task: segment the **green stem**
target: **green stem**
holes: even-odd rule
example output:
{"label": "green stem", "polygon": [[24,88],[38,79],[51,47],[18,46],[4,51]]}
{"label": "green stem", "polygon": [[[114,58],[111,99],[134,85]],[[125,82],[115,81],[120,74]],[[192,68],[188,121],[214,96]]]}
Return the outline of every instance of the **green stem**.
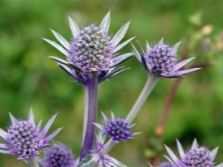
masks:
{"label": "green stem", "polygon": [[35,156],[33,156],[27,159],[27,160],[30,167],[39,167],[39,164],[38,164]]}
{"label": "green stem", "polygon": [[95,127],[92,123],[97,122],[98,102],[98,78],[97,73],[90,73],[88,77],[87,86],[87,94],[88,92],[87,99],[88,97],[87,103],[88,105],[87,110],[88,108],[87,116],[86,133],[85,131],[84,141],[80,156],[80,161],[90,153],[89,151],[93,149],[94,142],[95,136]]}
{"label": "green stem", "polygon": [[[157,83],[160,79],[161,78],[151,75],[148,78],[146,83],[142,91],[134,105],[131,110],[127,116],[125,120],[130,124],[131,124],[134,119],[137,115],[145,102],[153,89]],[[104,149],[101,150],[101,154],[103,155],[108,153],[116,144],[113,140],[114,139],[111,139],[105,144]]]}
{"label": "green stem", "polygon": [[84,105],[84,113],[83,128],[82,143],[82,145],[83,147],[86,130],[87,125],[88,111],[88,98],[89,100],[88,95],[88,88],[85,84],[84,87],[85,98]]}

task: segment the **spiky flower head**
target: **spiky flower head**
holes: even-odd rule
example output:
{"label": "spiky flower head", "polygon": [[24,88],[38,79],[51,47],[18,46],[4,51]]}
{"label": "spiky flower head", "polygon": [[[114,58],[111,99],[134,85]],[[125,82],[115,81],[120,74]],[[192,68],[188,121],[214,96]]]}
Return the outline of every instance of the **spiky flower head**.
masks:
{"label": "spiky flower head", "polygon": [[45,150],[45,155],[44,159],[42,163],[43,167],[73,167],[77,166],[75,164],[74,157],[71,150],[67,147],[64,145],[60,143],[55,143],[57,144],[54,144]]}
{"label": "spiky flower head", "polygon": [[30,109],[29,113],[28,120],[17,120],[14,116],[10,114],[10,117],[12,125],[10,126],[9,127],[7,132],[3,131],[5,130],[0,129],[0,136],[8,143],[6,144],[0,144],[0,153],[15,155],[17,155],[20,157],[17,159],[27,159],[31,157],[32,156],[38,155],[41,149],[47,146],[48,146],[49,141],[50,141],[58,134],[61,129],[62,128],[60,128],[56,130],[47,137],[45,137],[49,129],[54,121],[56,117],[56,115],[53,116],[48,122],[45,127],[41,131],[41,121],[40,121],[37,126],[35,123],[34,116],[32,109]]}
{"label": "spiky flower head", "polygon": [[179,141],[177,141],[177,145],[180,156],[180,159],[178,158],[177,157],[170,148],[166,146],[166,149],[169,154],[170,157],[165,156],[170,162],[171,163],[181,167],[223,167],[223,163],[216,166],[214,166],[215,162],[214,161],[215,157],[217,154],[218,148],[216,148],[211,151],[207,149],[207,148],[203,146],[199,146],[196,140],[194,140],[194,141],[191,148],[186,152],[184,150],[182,146]]}
{"label": "spiky flower head", "polygon": [[201,69],[199,68],[194,68],[183,70],[181,70],[181,66],[182,67],[194,59],[195,58],[190,58],[183,61],[179,63],[177,63],[176,53],[180,43],[178,43],[171,47],[163,42],[163,39],[161,39],[158,44],[151,48],[147,41],[146,46],[146,51],[143,50],[140,44],[139,44],[142,53],[139,53],[133,44],[133,51],[137,58],[147,71],[152,75],[163,78],[173,78],[182,77],[183,75],[184,74],[192,72]]}
{"label": "spiky flower head", "polygon": [[118,51],[130,42],[134,38],[131,38],[119,45],[118,45],[125,35],[127,31],[129,26],[129,22],[127,23],[113,36],[108,32],[110,24],[110,11],[104,18],[100,25],[92,24],[81,29],[77,25],[71,18],[69,18],[70,26],[73,35],[73,39],[70,43],[65,40],[61,35],[56,32],[52,30],[54,35],[60,43],[60,45],[48,39],[43,39],[47,42],[56,48],[60,51],[67,57],[67,62],[61,59],[56,57],[50,57],[58,63],[58,65],[79,82],[85,85],[86,81],[87,75],[88,74],[93,72],[98,74],[99,82],[112,77],[126,70],[122,68],[115,69],[115,67],[133,55],[132,53],[127,53],[120,55],[116,52]]}
{"label": "spiky flower head", "polygon": [[159,163],[158,167],[177,167],[175,166],[169,162],[164,162],[160,164]]}
{"label": "spiky flower head", "polygon": [[208,148],[202,146],[198,146],[198,147],[191,149],[186,153],[184,158],[182,159],[182,163],[184,167],[214,167],[214,164],[213,159],[211,155],[211,151],[207,149]]}
{"label": "spiky flower head", "polygon": [[105,123],[105,125],[103,126],[96,123],[94,123],[97,127],[103,131],[104,133],[113,138],[113,139],[117,144],[122,138],[122,140],[126,140],[133,139],[133,135],[134,136],[140,133],[131,133],[130,130],[134,125],[135,124],[131,125],[123,119],[117,118],[116,119],[113,113],[111,113],[111,115],[112,119],[110,120],[106,117],[104,113],[102,113]]}

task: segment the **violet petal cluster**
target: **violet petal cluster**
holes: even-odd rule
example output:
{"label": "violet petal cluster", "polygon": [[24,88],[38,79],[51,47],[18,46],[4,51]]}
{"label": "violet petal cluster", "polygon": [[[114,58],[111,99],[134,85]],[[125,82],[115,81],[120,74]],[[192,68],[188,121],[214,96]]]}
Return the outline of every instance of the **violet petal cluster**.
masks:
{"label": "violet petal cluster", "polygon": [[132,45],[133,49],[133,52],[139,61],[149,73],[151,75],[152,75],[163,78],[176,78],[184,76],[182,75],[184,74],[192,72],[201,69],[199,68],[194,68],[183,70],[181,70],[182,67],[194,59],[195,58],[190,58],[183,61],[179,63],[177,63],[176,53],[180,43],[178,43],[171,47],[163,42],[163,39],[159,41],[160,42],[153,47],[152,46],[151,48],[147,41],[146,46],[146,51],[143,50],[140,44],[139,45],[142,53],[138,52],[134,45]]}
{"label": "violet petal cluster", "polygon": [[57,144],[54,144],[45,150],[45,156],[43,161],[42,164],[43,167],[74,167],[76,166],[72,152],[69,148],[64,145],[60,143],[55,143]]}
{"label": "violet petal cluster", "polygon": [[207,149],[207,148],[203,146],[199,146],[196,140],[194,140],[194,141],[191,148],[186,152],[184,150],[182,146],[179,141],[177,141],[177,145],[180,156],[180,158],[177,158],[177,157],[170,148],[166,146],[166,149],[169,154],[170,157],[165,156],[169,161],[170,163],[175,165],[178,167],[178,166],[183,167],[223,167],[223,163],[216,166],[214,161],[215,157],[217,154],[218,148],[216,148],[211,151]]}
{"label": "violet petal cluster", "polygon": [[102,114],[105,122],[105,125],[103,126],[96,123],[94,123],[98,128],[102,130],[102,132],[103,132],[109,136],[117,143],[122,139],[122,140],[126,140],[133,139],[133,135],[134,136],[140,133],[131,133],[130,130],[134,125],[128,125],[130,124],[123,119],[117,118],[116,119],[113,113],[111,114],[112,118],[113,119],[109,120],[108,119],[103,112]]}
{"label": "violet petal cluster", "polygon": [[20,157],[17,159],[25,159],[38,155],[41,149],[47,146],[50,141],[60,132],[61,128],[58,129],[53,132],[48,136],[46,138],[46,135],[49,129],[54,121],[56,117],[56,115],[53,116],[47,123],[45,127],[41,131],[41,121],[40,121],[37,126],[35,123],[34,116],[32,109],[30,109],[29,113],[28,120],[17,120],[14,116],[10,114],[10,117],[12,125],[10,126],[9,127],[7,132],[3,131],[5,130],[0,129],[0,136],[8,143],[6,144],[0,144],[0,153],[15,155],[17,155]]}
{"label": "violet petal cluster", "polygon": [[61,45],[60,45],[55,42],[48,39],[43,39],[47,42],[53,46],[61,52],[67,57],[67,61],[61,59],[57,57],[50,57],[57,62],[60,67],[77,80],[80,84],[86,84],[87,77],[89,73],[96,72],[98,76],[99,83],[105,80],[117,75],[126,70],[125,68],[114,68],[129,58],[134,54],[130,53],[121,54],[117,53],[117,52],[131,41],[134,37],[120,44],[119,43],[124,37],[128,29],[130,22],[126,23],[114,36],[110,35],[108,31],[110,24],[110,11],[102,21],[100,25],[92,24],[81,29],[80,30],[78,26],[70,17],[69,19],[70,27],[73,35],[73,39],[70,43],[59,34],[52,30],[53,33]]}

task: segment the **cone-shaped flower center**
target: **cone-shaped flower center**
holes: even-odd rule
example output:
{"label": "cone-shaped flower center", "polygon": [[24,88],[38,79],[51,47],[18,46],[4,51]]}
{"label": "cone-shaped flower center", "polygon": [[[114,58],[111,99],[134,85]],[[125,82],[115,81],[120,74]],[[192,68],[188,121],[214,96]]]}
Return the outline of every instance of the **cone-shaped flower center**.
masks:
{"label": "cone-shaped flower center", "polygon": [[106,129],[105,134],[106,132],[109,136],[113,137],[113,140],[117,142],[119,142],[120,139],[126,140],[132,137],[133,135],[128,131],[132,128],[131,127],[125,120],[121,119],[114,119],[116,120],[108,121],[107,124],[107,128],[104,129]]}
{"label": "cone-shaped flower center", "polygon": [[147,65],[148,68],[152,74],[160,76],[164,75],[162,76],[170,75],[168,76],[174,75],[175,69],[174,71],[174,67],[176,63],[175,53],[173,49],[167,45],[165,44],[158,44],[149,50],[145,57],[145,58]]}
{"label": "cone-shaped flower center", "polygon": [[213,159],[212,158],[209,150],[204,147],[198,147],[188,151],[182,161],[183,163],[183,167],[214,167]]}
{"label": "cone-shaped flower center", "polygon": [[37,154],[40,146],[41,146],[42,142],[40,138],[39,137],[37,128],[31,123],[28,121],[19,121],[8,128],[8,136],[9,148],[12,154],[18,155],[22,155],[19,157],[24,158],[29,158],[29,157]]}
{"label": "cone-shaped flower center", "polygon": [[112,63],[112,58],[114,57],[113,52],[114,47],[112,45],[110,41],[112,36],[108,35],[107,31],[98,26],[93,25],[89,25],[91,26],[84,27],[74,39],[72,40],[70,50],[70,57],[72,62],[82,70],[87,72],[96,71],[101,71],[107,69]]}
{"label": "cone-shaped flower center", "polygon": [[45,158],[43,162],[43,167],[74,167],[75,162],[74,161],[73,155],[70,149],[69,149],[65,146],[61,144],[57,144],[53,145],[45,151]]}

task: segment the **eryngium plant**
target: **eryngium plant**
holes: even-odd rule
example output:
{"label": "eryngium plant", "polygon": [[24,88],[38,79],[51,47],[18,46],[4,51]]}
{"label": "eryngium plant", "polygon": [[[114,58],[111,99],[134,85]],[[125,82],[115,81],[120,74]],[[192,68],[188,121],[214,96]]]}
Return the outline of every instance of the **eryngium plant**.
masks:
{"label": "eryngium plant", "polygon": [[52,145],[44,151],[45,157],[44,155],[44,160],[42,162],[42,166],[45,167],[75,167],[76,165],[75,160],[74,162],[74,157],[71,150],[66,146],[60,143],[56,143]]}
{"label": "eryngium plant", "polygon": [[215,166],[215,164],[214,160],[217,154],[218,148],[216,148],[211,151],[206,147],[204,146],[199,146],[196,140],[197,139],[195,139],[190,149],[185,152],[180,142],[177,139],[177,145],[180,156],[180,158],[177,158],[177,157],[169,147],[165,146],[168,153],[169,153],[169,157],[166,156],[166,157],[170,162],[172,164],[177,167],[223,167],[223,163],[220,164]]}
{"label": "eryngium plant", "polygon": [[29,112],[28,120],[17,120],[14,116],[10,114],[11,124],[6,133],[4,130],[0,129],[0,136],[8,143],[6,144],[0,144],[0,148],[1,148],[0,152],[5,154],[16,155],[20,157],[18,159],[24,160],[28,162],[31,167],[33,163],[36,163],[34,157],[40,153],[41,149],[49,145],[49,142],[60,132],[61,128],[58,129],[51,133],[49,136],[45,137],[47,133],[54,121],[56,117],[56,115],[53,116],[47,123],[45,127],[41,130],[41,120],[36,126],[33,112],[31,108]]}
{"label": "eryngium plant", "polygon": [[129,58],[133,55],[131,52],[122,54],[118,53],[117,52],[131,41],[134,38],[131,38],[124,42],[120,44],[119,43],[124,37],[128,29],[130,22],[126,23],[114,36],[109,33],[110,21],[110,11],[104,18],[100,24],[91,24],[80,29],[76,23],[70,17],[69,19],[70,27],[72,32],[73,38],[70,43],[66,41],[62,36],[55,31],[51,30],[61,45],[58,44],[53,41],[44,38],[44,40],[53,46],[65,55],[67,59],[66,61],[61,59],[57,57],[50,57],[57,62],[60,67],[73,77],[80,83],[87,84],[87,78],[89,73],[96,73],[100,83],[101,82],[114,76],[124,71],[124,68],[119,68],[115,69],[115,67],[123,62]]}

